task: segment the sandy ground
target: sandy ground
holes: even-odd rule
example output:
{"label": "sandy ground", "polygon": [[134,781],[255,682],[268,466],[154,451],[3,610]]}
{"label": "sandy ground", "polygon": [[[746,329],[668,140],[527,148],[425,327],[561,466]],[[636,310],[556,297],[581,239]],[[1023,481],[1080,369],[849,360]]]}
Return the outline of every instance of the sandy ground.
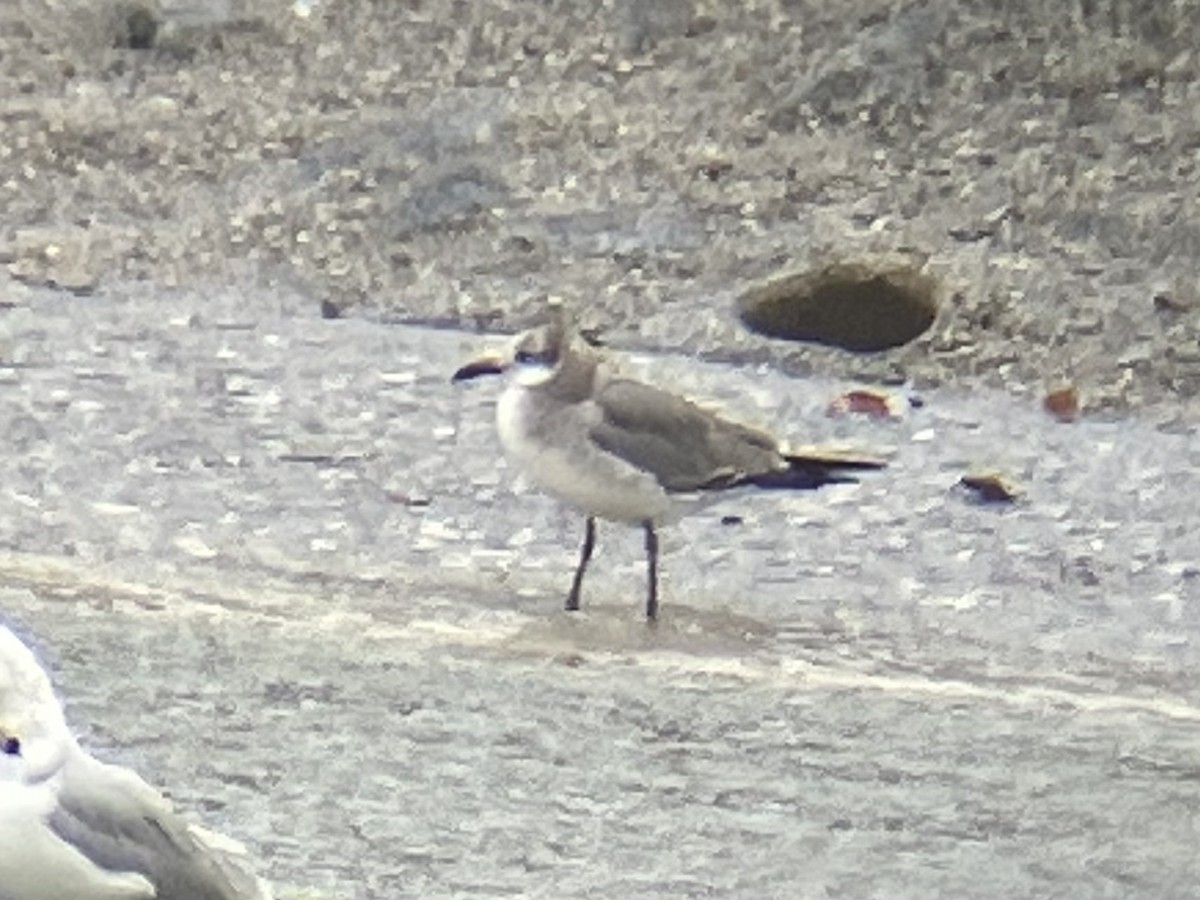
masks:
{"label": "sandy ground", "polygon": [[[1034,394],[1065,380],[1078,385],[1092,411],[1186,401],[1193,419],[1200,372],[1197,280],[1197,58],[1193,48],[1200,12],[1194,4],[1074,3],[1049,11],[1028,3],[748,2],[572,3],[166,2],[157,50],[127,50],[129,4],[15,0],[1,11],[0,254],[13,278],[86,292],[141,279],[162,285],[281,283],[336,307],[416,320],[511,328],[547,295],[565,296],[618,344],[770,360],[790,371],[992,385]],[[884,355],[863,357],[747,336],[730,314],[734,297],[766,277],[879,254],[924,261],[943,286],[942,313],[925,337]]]}
{"label": "sandy ground", "polygon": [[[1019,4],[757,3],[163,3],[153,49],[129,49],[129,5],[17,1],[0,5],[0,263],[0,613],[40,645],[90,748],[142,771],[191,815],[247,841],[275,881],[336,897],[1100,897],[1191,898],[1197,880],[1197,656],[1200,334],[1196,281],[1197,6],[1092,3],[1041,13]],[[514,329],[548,294],[569,299],[636,368],[800,442],[833,442],[887,451],[892,468],[862,484],[802,497],[737,498],[664,533],[664,620],[655,632],[640,622],[642,563],[637,532],[604,527],[580,617],[560,612],[582,526],[576,515],[525,489],[497,456],[490,415],[497,385],[450,386],[447,375],[494,332]],[[761,280],[847,258],[920,259],[944,287],[933,328],[905,347],[867,356],[764,339],[737,326],[734,299]],[[829,419],[825,405],[851,384],[907,381],[925,403],[895,420]],[[976,505],[954,485],[973,471],[999,471],[1023,491],[1014,507]],[[1061,425],[1040,409],[1044,390],[1064,382],[1080,388],[1084,418]]]}
{"label": "sandy ground", "polygon": [[[450,385],[447,374],[482,341],[459,332],[321,317],[303,295],[165,291],[148,285],[119,297],[76,298],[43,290],[5,320],[29,362],[2,370],[6,435],[0,608],[44,650],[91,748],[146,772],[188,812],[249,842],[274,880],[331,896],[361,898],[484,896],[668,897],[1189,896],[1195,885],[1197,665],[1200,559],[1192,526],[1200,460],[1196,435],[1141,419],[1064,425],[1002,394],[937,389],[899,421],[827,418],[822,411],[843,384],[661,355],[626,363],[791,436],[887,452],[893,465],[875,478],[811,495],[736,496],[663,532],[664,619],[651,631],[641,617],[644,566],[637,531],[603,526],[580,616],[560,611],[582,531],[580,517],[524,487],[497,457],[491,418],[497,384]],[[979,505],[954,486],[964,470],[1001,470],[1024,492],[1015,506]]]}

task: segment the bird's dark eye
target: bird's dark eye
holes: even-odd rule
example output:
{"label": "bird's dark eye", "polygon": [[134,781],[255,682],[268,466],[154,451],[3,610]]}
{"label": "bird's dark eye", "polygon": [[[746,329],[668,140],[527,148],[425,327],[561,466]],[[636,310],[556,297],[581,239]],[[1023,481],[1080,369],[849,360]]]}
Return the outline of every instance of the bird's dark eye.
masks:
{"label": "bird's dark eye", "polygon": [[517,365],[530,365],[551,368],[558,364],[558,354],[555,348],[546,348],[534,350],[518,350],[513,357]]}
{"label": "bird's dark eye", "polygon": [[5,737],[0,740],[0,751],[5,755],[12,756],[16,756],[20,755],[21,749],[21,744],[19,739],[15,737]]}

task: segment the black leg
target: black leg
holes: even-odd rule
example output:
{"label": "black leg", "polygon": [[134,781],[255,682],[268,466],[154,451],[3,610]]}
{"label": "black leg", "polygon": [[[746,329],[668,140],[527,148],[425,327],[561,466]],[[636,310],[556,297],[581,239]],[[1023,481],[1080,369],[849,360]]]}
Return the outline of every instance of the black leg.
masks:
{"label": "black leg", "polygon": [[584,541],[582,546],[580,559],[574,576],[573,583],[565,603],[565,610],[570,611],[577,611],[580,607],[580,595],[584,573],[590,560],[594,548],[595,538],[595,517],[589,516],[586,520]]}
{"label": "black leg", "polygon": [[643,522],[645,537],[645,547],[647,559],[647,571],[648,577],[646,611],[647,620],[652,622],[656,620],[658,608],[657,584],[658,541],[653,523],[648,520]]}

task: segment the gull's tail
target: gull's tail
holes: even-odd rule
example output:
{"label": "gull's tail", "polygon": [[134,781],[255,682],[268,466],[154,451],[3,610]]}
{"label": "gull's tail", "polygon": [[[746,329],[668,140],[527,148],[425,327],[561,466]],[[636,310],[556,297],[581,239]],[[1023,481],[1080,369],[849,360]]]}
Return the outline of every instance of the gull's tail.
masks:
{"label": "gull's tail", "polygon": [[827,484],[852,483],[859,481],[852,473],[882,469],[888,464],[881,458],[837,453],[833,451],[814,451],[784,455],[788,467],[744,477],[743,483],[766,489],[815,490]]}

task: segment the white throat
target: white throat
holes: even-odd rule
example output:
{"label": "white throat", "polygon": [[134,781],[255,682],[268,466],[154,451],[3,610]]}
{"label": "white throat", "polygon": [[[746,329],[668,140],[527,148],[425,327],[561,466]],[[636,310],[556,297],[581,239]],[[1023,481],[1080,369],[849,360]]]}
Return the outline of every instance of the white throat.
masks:
{"label": "white throat", "polygon": [[527,388],[532,388],[540,386],[551,380],[557,370],[553,367],[531,364],[517,364],[513,366],[512,381],[517,385]]}

